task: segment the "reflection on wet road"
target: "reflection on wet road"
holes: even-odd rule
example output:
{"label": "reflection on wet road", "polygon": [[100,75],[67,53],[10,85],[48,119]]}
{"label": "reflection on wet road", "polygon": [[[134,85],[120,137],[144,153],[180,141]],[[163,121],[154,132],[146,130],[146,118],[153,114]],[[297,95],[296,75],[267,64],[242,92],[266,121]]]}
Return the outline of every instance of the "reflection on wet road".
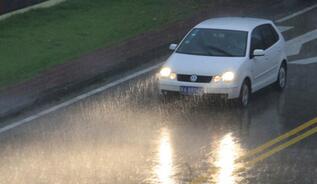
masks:
{"label": "reflection on wet road", "polygon": [[234,141],[234,137],[230,133],[226,135],[220,140],[220,144],[218,150],[217,149],[218,158],[216,161],[215,165],[219,168],[219,172],[215,183],[222,184],[233,184],[237,182],[237,178],[234,174],[235,169],[236,169],[235,165],[235,161],[239,156],[240,151],[239,149],[239,145]]}
{"label": "reflection on wet road", "polygon": [[155,169],[158,179],[158,183],[167,184],[174,184],[175,182],[173,178],[175,171],[173,167],[173,157],[172,146],[170,141],[170,137],[169,130],[165,128],[162,128],[160,136],[160,141],[158,155],[158,163]]}

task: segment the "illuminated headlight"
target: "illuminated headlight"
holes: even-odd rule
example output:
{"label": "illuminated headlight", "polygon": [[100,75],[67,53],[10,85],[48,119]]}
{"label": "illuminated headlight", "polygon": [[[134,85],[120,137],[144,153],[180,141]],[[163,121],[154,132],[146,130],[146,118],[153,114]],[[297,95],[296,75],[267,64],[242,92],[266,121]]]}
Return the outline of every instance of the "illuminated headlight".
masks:
{"label": "illuminated headlight", "polygon": [[234,73],[232,72],[225,72],[224,74],[215,76],[213,77],[213,81],[216,82],[222,81],[227,82],[233,81],[235,77]]}
{"label": "illuminated headlight", "polygon": [[235,76],[234,77],[234,73],[232,72],[227,72],[222,75],[222,80],[225,81],[230,82],[228,81],[233,81]]}
{"label": "illuminated headlight", "polygon": [[163,77],[169,77],[171,73],[171,69],[167,67],[163,67],[160,71],[160,76]]}
{"label": "illuminated headlight", "polygon": [[176,79],[176,74],[175,73],[171,73],[169,77],[171,77],[169,78],[173,80]]}
{"label": "illuminated headlight", "polygon": [[165,78],[169,78],[173,80],[176,79],[176,74],[174,73],[172,73],[171,69],[168,67],[163,67],[160,71],[160,77]]}

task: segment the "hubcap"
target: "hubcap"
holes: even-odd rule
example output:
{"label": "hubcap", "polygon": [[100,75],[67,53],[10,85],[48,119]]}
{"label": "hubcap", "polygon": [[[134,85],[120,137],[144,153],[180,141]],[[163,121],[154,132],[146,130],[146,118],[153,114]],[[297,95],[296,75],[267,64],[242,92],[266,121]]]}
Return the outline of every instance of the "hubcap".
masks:
{"label": "hubcap", "polygon": [[286,83],[286,75],[285,70],[283,67],[280,69],[279,76],[279,84],[281,88],[284,88]]}
{"label": "hubcap", "polygon": [[248,103],[249,99],[249,90],[247,85],[245,84],[243,85],[242,96],[242,103],[245,107]]}

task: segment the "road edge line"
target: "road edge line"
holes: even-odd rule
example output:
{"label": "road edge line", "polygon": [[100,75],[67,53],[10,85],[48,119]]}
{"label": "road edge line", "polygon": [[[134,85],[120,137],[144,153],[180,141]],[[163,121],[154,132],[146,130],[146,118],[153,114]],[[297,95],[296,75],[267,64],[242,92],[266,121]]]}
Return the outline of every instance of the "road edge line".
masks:
{"label": "road edge line", "polygon": [[316,4],[314,5],[313,5],[302,10],[296,12],[292,14],[285,17],[279,19],[274,22],[278,23],[281,23],[293,18],[300,15],[305,13],[317,7],[317,4]]}
{"label": "road edge line", "polygon": [[160,63],[153,66],[151,66],[145,69],[141,70],[129,75],[122,78],[109,83],[102,86],[93,90],[75,97],[67,101],[61,103],[52,107],[42,111],[34,115],[28,117],[19,121],[15,122],[1,128],[0,130],[0,134],[1,134],[9,130],[29,122],[48,114],[49,114],[67,106],[71,105],[84,99],[99,93],[108,89],[116,86],[122,83],[130,80],[154,70],[160,67],[163,63]]}

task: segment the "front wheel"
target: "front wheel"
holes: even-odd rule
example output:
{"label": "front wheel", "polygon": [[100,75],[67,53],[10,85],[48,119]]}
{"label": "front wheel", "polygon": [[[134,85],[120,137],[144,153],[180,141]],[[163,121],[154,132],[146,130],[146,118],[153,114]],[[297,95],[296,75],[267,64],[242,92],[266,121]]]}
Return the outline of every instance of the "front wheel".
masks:
{"label": "front wheel", "polygon": [[246,81],[245,80],[241,87],[239,99],[238,97],[238,105],[242,107],[247,107],[249,103],[251,94],[251,91],[249,83]]}
{"label": "front wheel", "polygon": [[287,79],[287,72],[285,64],[284,64],[280,67],[278,75],[278,78],[275,84],[276,89],[280,90],[281,91],[286,87]]}

